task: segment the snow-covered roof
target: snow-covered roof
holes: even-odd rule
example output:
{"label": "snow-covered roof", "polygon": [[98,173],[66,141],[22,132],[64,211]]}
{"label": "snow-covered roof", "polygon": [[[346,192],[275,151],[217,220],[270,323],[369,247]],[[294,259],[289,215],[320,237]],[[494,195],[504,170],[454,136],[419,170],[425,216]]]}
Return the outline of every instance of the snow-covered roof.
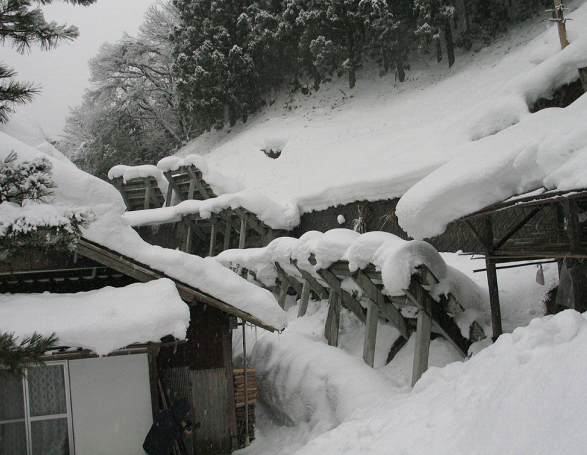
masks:
{"label": "snow-covered roof", "polygon": [[[579,78],[578,69],[587,66],[587,5],[582,4],[575,11],[565,13],[569,46],[561,50],[556,26],[545,19],[518,26],[509,37],[478,51],[457,51],[457,60],[451,69],[412,56],[406,82],[392,84],[365,68],[354,90],[349,91],[344,77],[324,85],[312,95],[288,94],[287,101],[279,99],[262,113],[226,132],[210,132],[191,142],[177,153],[181,156],[192,153],[204,154],[208,164],[238,177],[247,189],[261,192],[275,200],[297,204],[302,213],[356,201],[371,201],[401,197],[397,210],[400,224],[412,237],[420,239],[440,233],[450,221],[516,194],[542,187],[549,189],[574,189],[587,187],[587,100],[585,95],[565,109],[553,108],[531,113],[529,108],[538,98],[552,96],[555,89]],[[268,141],[277,141],[281,144],[281,157],[271,160],[262,151]]]}
{"label": "snow-covered roof", "polygon": [[173,281],[165,278],[144,283],[135,283],[122,288],[107,287],[97,290],[72,294],[0,294],[0,332],[14,333],[16,337],[28,337],[34,332],[47,336],[55,333],[59,339],[59,346],[78,347],[91,350],[101,356],[134,343],[157,342],[167,334],[183,340],[190,320],[189,308],[181,299]]}
{"label": "snow-covered roof", "polygon": [[[287,323],[285,314],[271,293],[250,283],[223,267],[213,260],[151,245],[141,239],[123,218],[125,206],[120,194],[113,186],[80,170],[72,164],[49,157],[53,164],[53,179],[57,186],[51,199],[50,203],[79,208],[90,208],[97,218],[83,233],[83,237],[129,258],[163,273],[168,277],[185,283],[239,310],[245,314],[249,314],[267,326],[281,331]],[[0,160],[13,151],[17,153],[19,161],[31,160],[39,156],[44,156],[40,151],[0,132]]]}

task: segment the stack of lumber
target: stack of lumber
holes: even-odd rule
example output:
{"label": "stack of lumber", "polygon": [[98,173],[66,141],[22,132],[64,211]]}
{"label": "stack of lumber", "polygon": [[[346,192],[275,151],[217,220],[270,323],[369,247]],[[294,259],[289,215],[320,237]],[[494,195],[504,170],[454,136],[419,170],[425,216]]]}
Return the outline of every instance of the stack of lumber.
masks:
{"label": "stack of lumber", "polygon": [[[250,442],[255,438],[254,432],[255,416],[255,405],[258,394],[256,379],[254,369],[247,369],[247,392],[248,406],[245,408],[245,380],[244,369],[234,369],[233,373],[235,401],[238,438],[240,447],[244,447],[244,442],[247,429]],[[246,408],[249,411],[247,416],[245,412]],[[246,421],[248,417],[248,423]]]}

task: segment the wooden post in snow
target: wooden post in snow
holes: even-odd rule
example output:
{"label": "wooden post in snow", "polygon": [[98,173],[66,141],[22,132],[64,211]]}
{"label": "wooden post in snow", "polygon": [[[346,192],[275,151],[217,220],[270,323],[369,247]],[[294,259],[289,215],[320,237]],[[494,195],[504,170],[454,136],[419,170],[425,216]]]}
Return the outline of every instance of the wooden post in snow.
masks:
{"label": "wooden post in snow", "polygon": [[244,379],[244,389],[245,411],[245,437],[244,446],[247,447],[250,445],[250,441],[248,428],[249,424],[248,406],[248,379],[247,374],[246,351],[246,325],[244,319],[241,319],[242,325],[243,347],[243,357]]}
{"label": "wooden post in snow", "polygon": [[298,312],[298,317],[301,317],[305,315],[307,310],[309,298],[311,287],[309,281],[305,280],[304,281],[300,298],[300,302]]}
{"label": "wooden post in snow", "polygon": [[376,303],[370,299],[368,305],[367,312],[365,336],[364,338],[363,357],[365,363],[372,367],[374,366],[374,360],[376,341],[377,329],[377,325],[379,313],[379,309]]}

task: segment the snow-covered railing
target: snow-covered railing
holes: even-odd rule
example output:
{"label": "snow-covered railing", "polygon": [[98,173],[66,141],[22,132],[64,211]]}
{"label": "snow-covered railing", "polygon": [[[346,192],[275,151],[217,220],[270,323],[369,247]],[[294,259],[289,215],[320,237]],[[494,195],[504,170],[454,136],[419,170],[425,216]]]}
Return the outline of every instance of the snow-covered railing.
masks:
{"label": "snow-covered railing", "polygon": [[247,278],[279,293],[278,302],[284,307],[287,294],[293,290],[299,300],[298,315],[302,317],[306,310],[311,290],[322,299],[328,298],[329,310],[324,334],[330,345],[337,345],[341,306],[347,309],[366,325],[366,330],[363,357],[368,364],[373,365],[378,318],[382,317],[396,327],[405,341],[416,332],[416,351],[414,359],[413,382],[427,369],[431,329],[444,336],[465,357],[471,343],[485,337],[484,331],[475,319],[482,314],[480,291],[468,277],[447,265],[437,251],[426,242],[404,240],[385,232],[373,232],[362,234],[343,229],[336,229],[325,233],[310,231],[298,239],[284,237],[276,239],[266,247],[249,250],[227,250],[215,258],[226,266],[241,271]]}

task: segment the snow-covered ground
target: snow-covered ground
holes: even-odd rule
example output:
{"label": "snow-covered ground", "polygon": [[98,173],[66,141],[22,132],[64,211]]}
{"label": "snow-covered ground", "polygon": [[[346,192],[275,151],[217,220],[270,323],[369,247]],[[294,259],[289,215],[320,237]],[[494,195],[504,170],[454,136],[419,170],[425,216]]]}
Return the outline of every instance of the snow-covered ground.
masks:
{"label": "snow-covered ground", "polygon": [[[361,358],[364,328],[349,312],[343,312],[339,348],[329,347],[323,335],[328,302],[312,302],[305,317],[297,318],[297,303],[290,301],[288,329],[280,335],[251,330],[247,336],[248,365],[256,368],[261,396],[257,409],[256,438],[249,448],[238,451],[238,455],[417,454],[459,454],[466,455],[585,454],[587,449],[587,436],[580,426],[586,415],[587,387],[583,377],[587,372],[587,319],[573,310],[544,318],[543,297],[548,289],[557,283],[556,265],[545,264],[545,286],[536,283],[537,266],[499,270],[499,278],[505,329],[513,332],[502,335],[496,342],[465,361],[444,339],[437,338],[431,342],[430,368],[412,389],[410,384],[414,346],[414,338],[386,365],[387,352],[398,334],[394,328],[379,321],[375,368],[368,367]],[[484,262],[455,254],[442,254],[447,263],[463,271],[486,292],[485,274],[472,272]],[[236,336],[234,342],[238,360],[242,359],[241,338]]]}

